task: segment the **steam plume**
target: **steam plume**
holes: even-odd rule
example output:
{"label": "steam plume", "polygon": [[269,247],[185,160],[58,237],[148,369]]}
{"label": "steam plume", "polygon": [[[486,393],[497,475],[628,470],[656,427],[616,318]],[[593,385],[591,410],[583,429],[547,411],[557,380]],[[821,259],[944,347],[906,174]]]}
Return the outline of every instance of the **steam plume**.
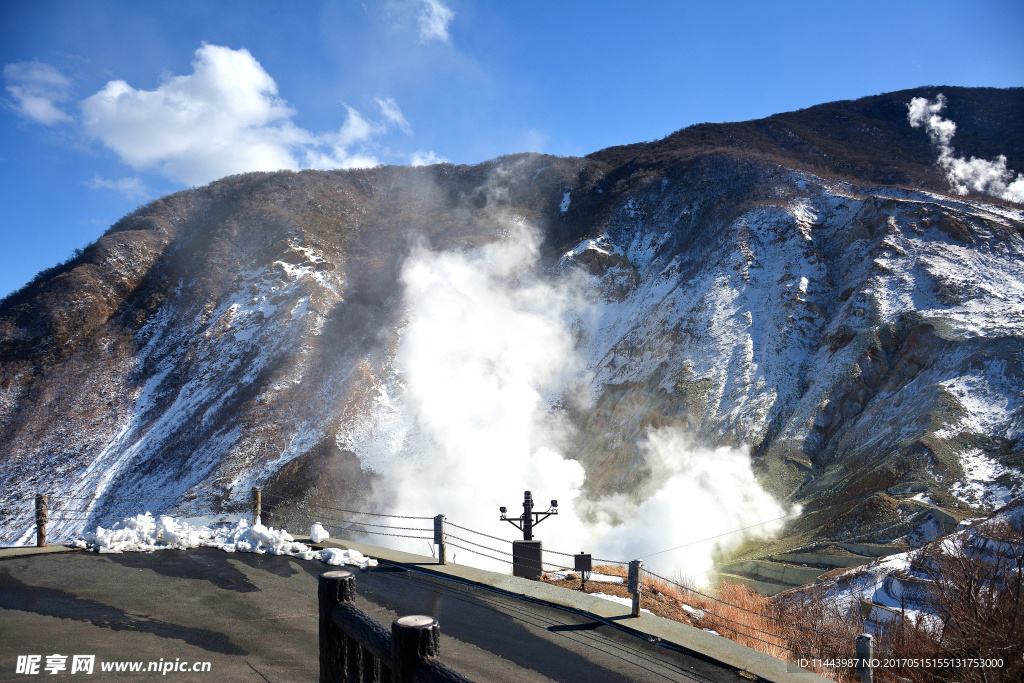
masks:
{"label": "steam plume", "polygon": [[[580,290],[587,284],[570,276],[546,277],[537,269],[538,238],[523,222],[512,222],[505,239],[471,253],[437,253],[419,248],[402,269],[408,315],[390,374],[378,384],[375,405],[369,419],[338,439],[359,455],[364,466],[383,475],[375,494],[377,506],[396,514],[446,514],[451,521],[496,536],[516,539],[516,530],[498,520],[498,506],[507,505],[511,517],[518,517],[523,490],[532,490],[541,510],[551,498],[559,500],[559,514],[536,528],[545,548],[572,553],[583,549],[599,557],[626,560],[782,516],[783,510],[755,481],[745,449],[698,449],[685,433],[670,427],[650,431],[639,445],[642,464],[652,475],[634,490],[594,501],[583,495],[584,467],[560,454],[573,432],[558,406],[559,399],[584,372],[567,321],[570,310],[581,306]],[[714,550],[743,540],[735,533],[718,546],[710,542],[651,558],[654,567],[699,576],[711,569]],[[456,549],[457,562],[505,570],[508,566]],[[470,535],[467,539],[510,550],[508,546]],[[404,547],[423,554],[426,543],[417,540]],[[571,558],[547,555],[547,561],[572,564]],[[779,529],[778,523],[758,529],[765,534]]]}
{"label": "steam plume", "polygon": [[933,103],[924,98],[913,98],[908,106],[908,119],[911,126],[916,128],[925,125],[930,138],[939,151],[938,164],[946,170],[947,179],[958,194],[965,194],[971,190],[1024,204],[1024,175],[1018,174],[1015,179],[1012,171],[1008,169],[1006,157],[1000,154],[994,162],[973,157],[969,161],[962,157],[955,157],[951,143],[957,127],[953,121],[942,118],[939,114],[947,103],[945,98],[940,92]]}

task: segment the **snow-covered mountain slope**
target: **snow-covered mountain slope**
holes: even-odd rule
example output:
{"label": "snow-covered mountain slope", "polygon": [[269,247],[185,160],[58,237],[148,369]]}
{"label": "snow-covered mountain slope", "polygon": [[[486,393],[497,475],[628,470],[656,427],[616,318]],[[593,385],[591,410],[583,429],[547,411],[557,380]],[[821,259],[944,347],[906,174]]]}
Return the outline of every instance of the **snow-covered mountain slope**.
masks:
{"label": "snow-covered mountain slope", "polygon": [[[642,491],[652,472],[642,444],[652,428],[684,428],[701,448],[749,448],[762,484],[780,500],[804,506],[767,554],[834,541],[891,541],[912,545],[1023,493],[1021,436],[1024,423],[1024,212],[1006,203],[823,177],[755,155],[709,150],[612,163],[610,153],[580,160],[520,154],[479,165],[240,175],[156,201],[118,223],[98,243],[0,303],[0,541],[26,540],[35,492],[77,498],[92,522],[119,509],[114,498],[168,497],[180,513],[243,505],[253,484],[286,507],[304,500],[364,503],[376,475],[360,465],[360,440],[403,385],[395,364],[410,315],[400,275],[409,255],[425,243],[436,253],[469,254],[511,237],[509,222],[532,225],[541,235],[539,273],[554,287],[571,281],[579,305],[566,308],[575,338],[574,379],[544,404],[570,427],[563,451],[584,466],[584,490],[595,497]],[[87,520],[71,519],[51,533],[70,533]]]}
{"label": "snow-covered mountain slope", "polygon": [[[604,476],[593,484],[617,489],[633,476],[636,437],[654,420],[682,419],[706,441],[752,445],[766,482],[776,493],[808,504],[808,513],[832,506],[879,505],[865,502],[872,494],[884,495],[890,522],[933,504],[956,507],[963,503],[992,509],[1022,494],[1019,441],[1024,423],[1021,337],[1024,332],[1024,259],[1021,211],[926,193],[851,186],[795,173],[776,175],[769,184],[776,198],[751,201],[741,195],[729,220],[700,223],[701,202],[721,198],[694,195],[687,178],[664,177],[647,192],[628,199],[595,239],[585,240],[564,255],[563,265],[575,264],[599,276],[604,289],[599,322],[582,332],[589,366],[594,372],[592,403],[579,413],[588,439],[580,448]],[[725,179],[705,180],[710,188],[729,183]],[[856,525],[838,535],[865,533]]]}
{"label": "snow-covered mountain slope", "polygon": [[[943,538],[911,551],[895,554],[854,569],[833,571],[814,583],[791,593],[789,597],[798,599],[806,595],[820,596],[839,613],[862,611],[869,623],[884,624],[903,618],[940,627],[950,616],[937,614],[943,606],[944,591],[937,590],[936,582],[962,582],[954,588],[966,594],[987,595],[995,578],[995,586],[1006,589],[998,580],[1004,573],[1012,586],[1022,555],[1021,534],[1024,529],[1024,506],[1019,503],[1004,507],[986,519],[964,519],[957,529]],[[942,565],[954,561],[962,574]],[[980,562],[975,574],[969,574],[973,560]]]}

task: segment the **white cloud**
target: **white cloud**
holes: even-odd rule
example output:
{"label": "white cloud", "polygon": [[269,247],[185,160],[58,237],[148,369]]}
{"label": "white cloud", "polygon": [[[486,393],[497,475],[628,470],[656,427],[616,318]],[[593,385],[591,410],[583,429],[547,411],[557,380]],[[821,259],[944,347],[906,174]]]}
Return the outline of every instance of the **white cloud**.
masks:
{"label": "white cloud", "polygon": [[945,106],[947,100],[940,92],[933,103],[924,98],[913,98],[908,105],[908,121],[912,127],[925,126],[930,138],[939,151],[938,164],[946,170],[946,178],[957,193],[964,194],[972,190],[1015,202],[1024,203],[1024,175],[1018,173],[1015,179],[1013,172],[1007,168],[1006,156],[1000,155],[993,161],[972,157],[969,161],[963,157],[955,157],[951,143],[956,131],[956,125],[953,121],[942,118],[939,114]]}
{"label": "white cloud", "polygon": [[434,152],[429,150],[427,151],[420,150],[413,153],[410,158],[410,166],[424,166],[449,162],[450,160],[444,157],[438,155]]}
{"label": "white cloud", "polygon": [[45,125],[71,121],[71,117],[56,106],[70,97],[70,81],[52,66],[37,61],[6,64],[2,73],[7,84],[6,90],[14,98],[13,107],[25,116]]}
{"label": "white cloud", "polygon": [[345,168],[378,165],[377,159],[367,149],[393,124],[405,130],[409,127],[393,99],[377,100],[385,119],[380,123],[369,123],[355,108],[347,107],[347,119],[337,132],[315,134],[293,124],[294,110],[279,96],[276,82],[247,50],[205,44],[195,52],[193,74],[172,77],[154,91],[137,90],[122,80],[112,81],[82,103],[84,130],[118,154],[125,163],[137,170],[154,169],[169,178],[191,185],[202,184],[226,175],[251,171],[309,168]]}
{"label": "white cloud", "polygon": [[402,131],[408,135],[412,133],[410,125],[401,112],[396,102],[393,98],[375,98],[375,101],[379,106],[384,117],[399,127]]}
{"label": "white cloud", "polygon": [[448,25],[455,16],[455,12],[437,0],[424,0],[419,17],[420,35],[421,42],[425,43],[433,39],[448,43],[450,38],[448,29]]}
{"label": "white cloud", "polygon": [[116,191],[122,194],[129,199],[144,199],[150,197],[150,192],[140,178],[136,177],[126,177],[118,179],[109,179],[103,178],[98,175],[94,175],[93,179],[85,183],[90,189],[106,189]]}

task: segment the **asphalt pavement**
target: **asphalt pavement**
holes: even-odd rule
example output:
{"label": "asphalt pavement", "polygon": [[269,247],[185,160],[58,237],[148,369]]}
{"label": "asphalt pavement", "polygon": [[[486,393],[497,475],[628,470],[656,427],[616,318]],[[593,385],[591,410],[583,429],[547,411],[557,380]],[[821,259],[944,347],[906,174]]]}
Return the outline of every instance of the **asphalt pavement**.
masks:
{"label": "asphalt pavement", "polygon": [[[263,681],[314,681],[318,679],[317,577],[334,566],[287,557],[234,553],[205,548],[186,551],[164,550],[151,553],[101,554],[78,552],[14,557],[0,560],[0,681],[83,677],[90,680]],[[477,681],[746,681],[733,671],[646,640],[588,616],[495,592],[481,587],[406,568],[382,564],[369,570],[350,569],[356,576],[358,605],[387,627],[398,616],[427,613],[441,624],[441,659]],[[70,673],[75,655],[95,655],[93,674]],[[103,672],[102,666],[123,662],[142,662],[143,672]],[[17,673],[19,656],[25,669],[31,655],[39,655],[38,674]],[[52,675],[45,668],[51,655],[59,656],[50,662],[67,668]],[[183,668],[207,663],[209,671],[183,672]],[[144,671],[154,661],[166,674]]]}

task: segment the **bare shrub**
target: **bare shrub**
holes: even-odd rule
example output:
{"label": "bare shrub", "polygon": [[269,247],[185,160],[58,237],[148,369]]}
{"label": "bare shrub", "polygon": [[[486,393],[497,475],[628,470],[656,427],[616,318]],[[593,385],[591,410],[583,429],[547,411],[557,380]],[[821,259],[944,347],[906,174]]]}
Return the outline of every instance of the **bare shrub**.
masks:
{"label": "bare shrub", "polygon": [[[912,667],[896,668],[893,673],[915,682],[933,680],[938,676],[947,681],[990,683],[1024,680],[1024,596],[1022,592],[1022,574],[1024,570],[1024,537],[1020,523],[1002,520],[986,523],[979,534],[952,536],[925,548],[919,560],[919,566],[929,579],[931,588],[927,601],[929,610],[937,616],[932,625],[899,618],[881,631],[880,643],[893,657],[904,658],[927,657],[943,661],[960,660],[971,664],[934,667],[925,672]],[[1000,661],[1002,666],[975,666]]]}

